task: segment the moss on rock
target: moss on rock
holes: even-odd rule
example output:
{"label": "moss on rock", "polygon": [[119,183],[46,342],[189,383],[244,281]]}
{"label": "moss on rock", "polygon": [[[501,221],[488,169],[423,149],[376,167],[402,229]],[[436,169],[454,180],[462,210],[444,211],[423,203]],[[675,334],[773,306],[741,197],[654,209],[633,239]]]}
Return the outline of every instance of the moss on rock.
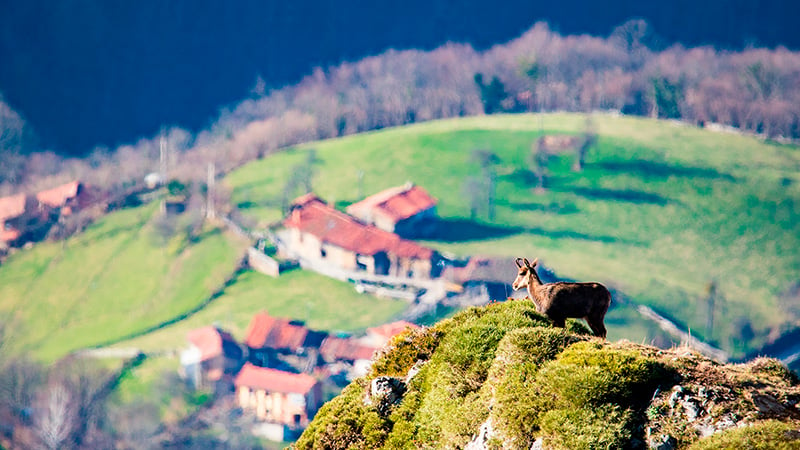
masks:
{"label": "moss on rock", "polygon": [[[466,310],[431,327],[401,334],[377,355],[369,376],[354,381],[337,397],[325,405],[294,447],[305,449],[372,449],[463,448],[483,429],[482,443],[490,448],[527,449],[539,438],[547,449],[641,448],[658,439],[674,442],[680,449],[700,441],[725,447],[730,431],[699,441],[701,435],[777,417],[785,421],[733,434],[735,440],[767,436],[772,439],[791,437],[781,423],[797,420],[800,391],[796,378],[775,360],[763,359],[744,365],[720,365],[684,348],[665,350],[624,342],[612,343],[589,336],[589,330],[578,321],[569,321],[566,329],[556,328],[527,301],[510,301]],[[402,399],[380,412],[365,399],[371,381],[380,375],[406,380]],[[685,405],[700,405],[692,412],[697,419],[688,418]],[[682,388],[683,396],[675,401],[671,394]]]}

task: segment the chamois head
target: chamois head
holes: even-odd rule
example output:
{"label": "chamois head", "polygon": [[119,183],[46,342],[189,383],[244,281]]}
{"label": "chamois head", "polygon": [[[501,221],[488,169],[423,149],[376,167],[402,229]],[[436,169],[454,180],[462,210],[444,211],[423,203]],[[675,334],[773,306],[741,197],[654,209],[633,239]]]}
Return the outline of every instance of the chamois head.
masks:
{"label": "chamois head", "polygon": [[536,276],[535,272],[535,268],[538,263],[538,258],[534,259],[533,263],[531,263],[525,258],[516,258],[516,264],[519,270],[517,276],[511,287],[515,290],[523,289],[531,284],[531,279]]}

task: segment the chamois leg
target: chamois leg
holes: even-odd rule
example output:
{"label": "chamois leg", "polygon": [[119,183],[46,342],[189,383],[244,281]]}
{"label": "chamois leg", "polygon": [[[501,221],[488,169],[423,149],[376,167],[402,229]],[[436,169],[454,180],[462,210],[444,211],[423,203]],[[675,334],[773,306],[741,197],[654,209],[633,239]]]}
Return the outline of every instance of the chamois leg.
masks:
{"label": "chamois leg", "polygon": [[565,328],[565,319],[561,318],[563,319],[552,319],[554,327]]}
{"label": "chamois leg", "polygon": [[607,332],[603,322],[602,317],[600,320],[590,319],[587,318],[587,322],[592,330],[595,336],[605,339]]}

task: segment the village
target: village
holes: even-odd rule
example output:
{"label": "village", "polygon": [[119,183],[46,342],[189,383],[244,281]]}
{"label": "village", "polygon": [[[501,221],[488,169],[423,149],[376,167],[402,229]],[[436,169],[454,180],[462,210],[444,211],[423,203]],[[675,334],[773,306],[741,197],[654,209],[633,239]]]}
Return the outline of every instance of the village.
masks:
{"label": "village", "polygon": [[[421,187],[409,183],[377,193],[347,207],[345,211],[338,211],[312,192],[294,199],[281,225],[252,235],[227,218],[223,220],[231,228],[253,239],[255,243],[248,251],[246,260],[249,267],[268,276],[279,277],[285,271],[300,268],[351,283],[359,293],[404,300],[409,305],[398,320],[368,329],[363,335],[341,335],[310,329],[300,321],[270,316],[267,310],[253,316],[245,336],[240,342],[231,333],[212,324],[190,331],[187,335],[187,345],[179,354],[179,374],[192,389],[208,391],[231,408],[238,408],[253,419],[252,433],[276,441],[293,440],[303,431],[324,401],[354,379],[368,372],[373,355],[395,336],[407,330],[420,328],[413,321],[425,315],[434,314],[441,305],[456,307],[482,304],[509,297],[508,274],[513,260],[474,257],[460,260],[421,245],[411,239],[435,239],[438,233],[437,200]],[[81,182],[75,181],[34,195],[18,195],[0,199],[0,235],[6,251],[49,237],[54,238],[53,231],[80,213],[102,214],[108,210],[107,197]],[[174,199],[163,214],[182,214],[183,208]],[[158,186],[148,185],[147,194]]]}

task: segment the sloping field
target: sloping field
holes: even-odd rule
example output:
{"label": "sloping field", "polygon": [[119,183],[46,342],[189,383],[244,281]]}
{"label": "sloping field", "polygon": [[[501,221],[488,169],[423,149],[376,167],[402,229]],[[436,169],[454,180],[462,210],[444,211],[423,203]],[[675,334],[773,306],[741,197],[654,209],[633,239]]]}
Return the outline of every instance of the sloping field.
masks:
{"label": "sloping field", "polygon": [[137,338],[121,342],[118,346],[139,348],[147,352],[169,350],[186,346],[186,333],[192,329],[215,324],[232,333],[235,338],[243,342],[250,321],[256,312],[265,311],[276,317],[285,317],[303,321],[311,329],[335,332],[358,332],[372,326],[387,322],[406,308],[408,303],[398,300],[379,299],[365,294],[358,294],[351,284],[331,279],[309,271],[297,270],[289,272],[277,279],[249,270],[242,273],[224,293],[200,311],[183,321]]}
{"label": "sloping field", "polygon": [[231,275],[243,251],[216,229],[205,230],[196,242],[186,242],[180,234],[168,242],[160,242],[152,228],[156,210],[155,204],[110,214],[89,228],[85,233],[60,243],[41,243],[10,258],[0,269],[0,314],[10,326],[7,343],[11,352],[29,351],[42,360],[52,360],[72,350],[114,341],[143,331],[196,308]]}
{"label": "sloping field", "polygon": [[[528,164],[532,143],[543,134],[581,134],[586,128],[586,117],[574,114],[473,117],[420,124],[305,145],[250,164],[225,178],[242,213],[266,224],[279,220],[288,178],[309,158],[309,148],[315,152],[313,188],[321,197],[342,206],[381,189],[411,181],[424,187],[440,200],[439,210],[448,231],[429,245],[462,255],[481,254],[537,257],[562,277],[605,282],[635,302],[649,305],[690,330],[692,334],[739,354],[760,346],[781,327],[798,320],[796,305],[784,296],[798,280],[800,258],[800,150],[796,147],[766,143],[751,137],[713,132],[666,121],[599,115],[593,118],[593,128],[599,136],[598,144],[589,152],[583,172],[571,171],[572,154],[556,155],[548,164],[548,189],[537,191]],[[491,221],[484,210],[470,221],[470,196],[465,186],[468,178],[481,179],[481,168],[471,157],[474,150],[491,150],[499,157],[495,216]],[[648,340],[641,327],[629,329],[625,320],[614,320],[608,337]],[[707,328],[709,315],[708,286],[716,284],[712,328]]]}
{"label": "sloping field", "polygon": [[[41,243],[28,250],[18,252],[0,268],[0,316],[9,327],[6,350],[13,353],[30,352],[39,359],[51,361],[77,349],[110,344],[120,347],[136,347],[148,352],[178,349],[186,345],[186,333],[191,329],[216,323],[242,339],[253,313],[265,310],[276,316],[305,320],[310,328],[333,331],[358,331],[390,320],[408,306],[404,302],[379,299],[355,292],[352,285],[304,271],[294,271],[276,279],[251,271],[234,274],[247,244],[214,228],[206,230],[193,242],[188,242],[183,233],[176,233],[167,243],[157,234],[157,208],[154,204],[109,214],[82,234],[60,243]],[[210,302],[205,301],[233,275],[230,285]],[[148,333],[163,322],[167,325]]]}

